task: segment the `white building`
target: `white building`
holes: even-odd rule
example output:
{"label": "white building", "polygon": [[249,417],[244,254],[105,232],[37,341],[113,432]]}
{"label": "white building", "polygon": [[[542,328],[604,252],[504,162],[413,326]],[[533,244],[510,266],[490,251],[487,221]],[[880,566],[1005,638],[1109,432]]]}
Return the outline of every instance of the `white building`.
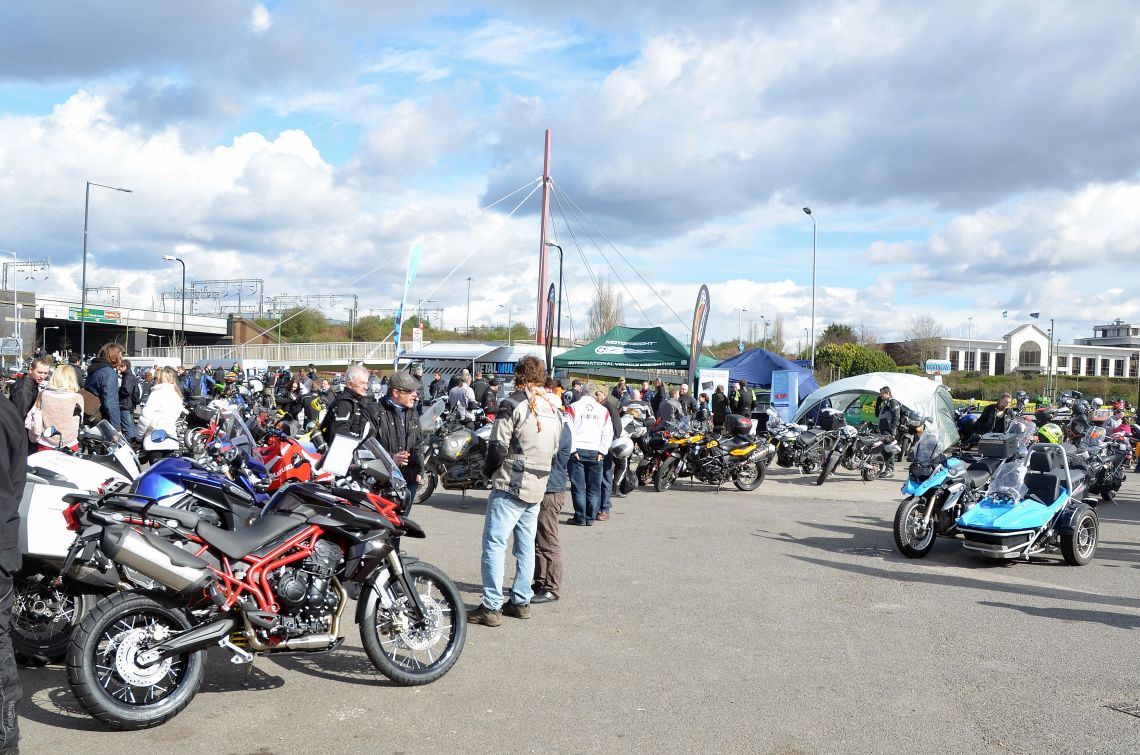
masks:
{"label": "white building", "polygon": [[[1046,374],[1050,356],[1049,335],[1035,324],[1024,324],[1012,330],[999,340],[972,338],[939,338],[944,350],[941,358],[950,360],[953,370],[978,371],[992,376],[1019,372]],[[1102,340],[1115,340],[1115,335],[1107,338],[1078,339],[1079,343],[1069,344],[1055,343],[1052,350],[1052,370],[1053,374],[1123,378],[1137,378],[1140,359],[1140,346],[1122,346],[1105,344]],[[1100,328],[1119,328],[1130,329],[1129,325],[1096,326]]]}

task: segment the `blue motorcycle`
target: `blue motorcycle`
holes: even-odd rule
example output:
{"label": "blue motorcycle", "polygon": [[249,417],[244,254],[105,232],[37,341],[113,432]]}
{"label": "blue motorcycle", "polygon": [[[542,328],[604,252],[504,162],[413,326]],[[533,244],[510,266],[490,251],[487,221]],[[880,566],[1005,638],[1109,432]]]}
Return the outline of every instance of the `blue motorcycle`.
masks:
{"label": "blue motorcycle", "polygon": [[978,504],[961,515],[956,522],[966,548],[995,558],[1016,559],[1059,550],[1067,563],[1076,566],[1088,565],[1095,553],[1099,532],[1099,520],[1095,511],[1096,498],[1083,499],[1087,489],[1086,471],[1069,464],[1076,457],[1064,445],[1053,443],[1037,443],[1029,447],[1027,454],[1005,462],[995,475],[988,493]]}
{"label": "blue motorcycle", "polygon": [[913,451],[907,479],[901,488],[904,498],[896,513],[893,528],[895,543],[900,553],[909,558],[923,558],[932,551],[937,536],[952,537],[956,536],[957,518],[981,500],[991,479],[1006,457],[1005,448],[1016,448],[1020,432],[1028,438],[1029,428],[1025,422],[1014,428],[1014,436],[998,445],[983,445],[983,453],[976,457],[948,457],[941,451],[935,423],[928,423],[928,429],[920,438]]}

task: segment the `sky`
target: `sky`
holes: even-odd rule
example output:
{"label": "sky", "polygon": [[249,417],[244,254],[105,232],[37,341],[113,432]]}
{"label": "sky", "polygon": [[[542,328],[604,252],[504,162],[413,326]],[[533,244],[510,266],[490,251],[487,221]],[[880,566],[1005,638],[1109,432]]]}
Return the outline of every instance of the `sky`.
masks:
{"label": "sky", "polygon": [[[608,279],[623,296],[627,325],[662,325],[684,338],[700,284],[711,288],[710,340],[732,339],[781,315],[793,346],[812,322],[813,217],[816,221],[816,331],[833,322],[870,327],[885,341],[904,337],[912,319],[930,315],[948,335],[999,337],[1038,311],[1066,342],[1118,317],[1140,324],[1140,9],[1130,2],[963,2],[586,0],[575,3],[326,0],[322,3],[208,0],[186,3],[9,0],[0,6],[0,249],[20,260],[51,260],[51,270],[24,278],[20,287],[79,300],[86,183],[129,188],[129,194],[92,186],[88,208],[88,286],[119,286],[123,305],[149,306],[180,287],[180,268],[162,255],[184,258],[189,281],[260,277],[268,295],[358,294],[361,316],[399,303],[409,247],[422,240],[425,252],[409,301],[443,309],[444,326],[466,324],[479,325],[535,318],[544,132],[552,131],[552,236],[564,249],[564,331],[582,335],[596,283]],[[347,320],[347,298],[325,312]]]}

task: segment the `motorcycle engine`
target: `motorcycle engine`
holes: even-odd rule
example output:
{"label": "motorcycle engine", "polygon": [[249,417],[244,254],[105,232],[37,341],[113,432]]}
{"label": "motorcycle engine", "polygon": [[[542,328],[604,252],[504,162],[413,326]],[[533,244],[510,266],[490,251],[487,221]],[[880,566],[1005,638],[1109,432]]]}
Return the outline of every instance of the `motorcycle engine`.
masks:
{"label": "motorcycle engine", "polygon": [[331,580],[344,557],[339,547],[329,542],[322,540],[317,542],[313,553],[302,561],[299,567],[286,567],[274,571],[269,580],[281,608],[280,625],[290,637],[328,630],[327,617],[337,609],[339,600],[337,593],[332,590]]}

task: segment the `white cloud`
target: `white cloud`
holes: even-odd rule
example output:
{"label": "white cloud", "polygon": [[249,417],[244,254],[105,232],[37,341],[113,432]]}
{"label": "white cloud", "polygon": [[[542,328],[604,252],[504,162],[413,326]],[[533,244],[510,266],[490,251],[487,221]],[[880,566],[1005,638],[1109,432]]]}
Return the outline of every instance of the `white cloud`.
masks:
{"label": "white cloud", "polygon": [[248,23],[250,30],[256,35],[262,35],[268,31],[272,25],[272,17],[265,5],[258,3],[254,5],[251,11]]}

